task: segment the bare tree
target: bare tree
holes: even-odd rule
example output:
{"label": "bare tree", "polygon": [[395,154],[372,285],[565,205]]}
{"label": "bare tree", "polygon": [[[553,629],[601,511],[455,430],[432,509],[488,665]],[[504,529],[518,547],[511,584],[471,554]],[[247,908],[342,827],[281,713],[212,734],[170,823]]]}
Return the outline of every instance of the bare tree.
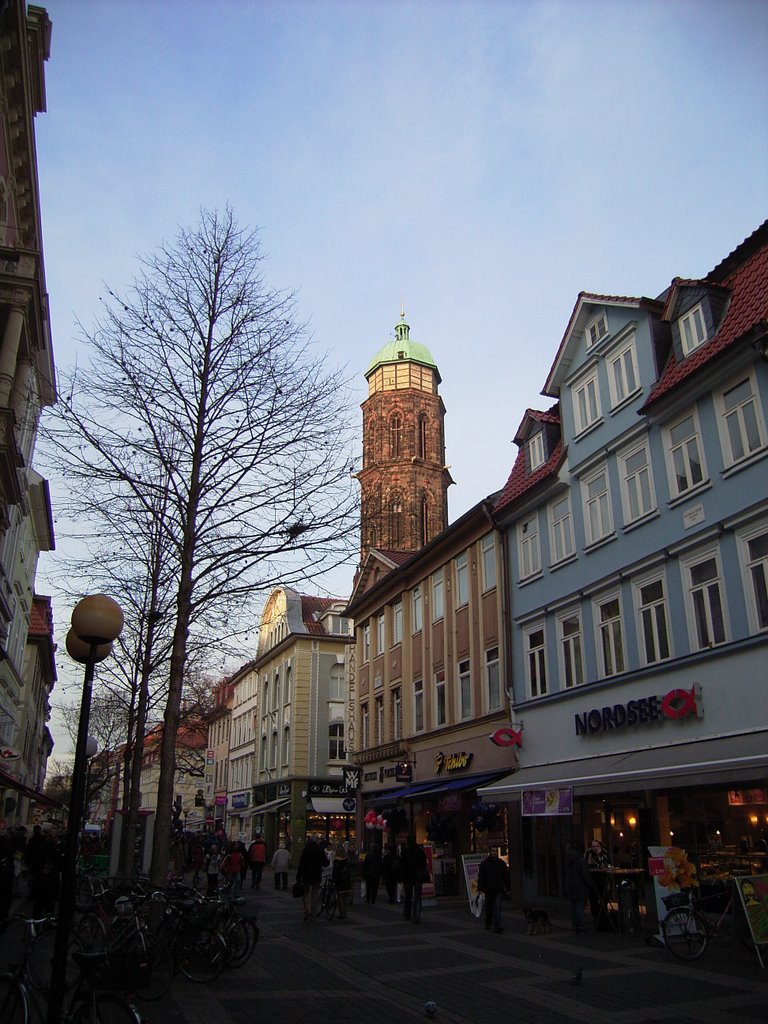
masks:
{"label": "bare tree", "polygon": [[49,442],[66,456],[68,477],[86,487],[114,512],[130,507],[151,514],[163,502],[162,533],[172,548],[173,606],[161,609],[173,622],[152,869],[153,880],[161,882],[167,863],[172,811],[174,755],[185,675],[193,643],[227,631],[256,593],[280,583],[301,583],[352,557],[357,520],[356,496],[350,482],[352,436],[347,380],[310,348],[305,327],[295,320],[295,297],[267,287],[261,275],[262,256],[257,235],[240,230],[229,208],[224,213],[202,212],[199,224],[142,261],[139,275],[126,299],[110,291],[101,321],[85,335],[92,361],[72,374],[60,390],[67,396],[48,432]]}

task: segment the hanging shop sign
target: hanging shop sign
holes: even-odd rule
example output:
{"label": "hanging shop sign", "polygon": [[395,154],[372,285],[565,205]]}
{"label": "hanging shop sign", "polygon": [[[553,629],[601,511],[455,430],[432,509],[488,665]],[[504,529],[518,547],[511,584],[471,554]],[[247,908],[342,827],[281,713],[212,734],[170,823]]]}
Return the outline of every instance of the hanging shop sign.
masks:
{"label": "hanging shop sign", "polygon": [[250,801],[251,793],[248,792],[233,794],[232,797],[232,809],[242,809],[250,806]]}
{"label": "hanging shop sign", "polygon": [[435,755],[434,766],[434,773],[439,774],[444,770],[448,773],[461,770],[468,768],[473,757],[473,752],[458,752],[446,753],[438,751]]}
{"label": "hanging shop sign", "polygon": [[651,696],[630,700],[623,704],[616,704],[583,712],[574,716],[576,735],[593,735],[610,731],[650,724],[655,722],[678,721],[691,717],[703,717],[703,709],[700,688],[697,684],[688,689],[682,688],[673,689],[663,696]]}
{"label": "hanging shop sign", "polygon": [[501,727],[491,734],[489,738],[495,745],[503,747],[516,746],[522,748],[522,726],[509,725]]}

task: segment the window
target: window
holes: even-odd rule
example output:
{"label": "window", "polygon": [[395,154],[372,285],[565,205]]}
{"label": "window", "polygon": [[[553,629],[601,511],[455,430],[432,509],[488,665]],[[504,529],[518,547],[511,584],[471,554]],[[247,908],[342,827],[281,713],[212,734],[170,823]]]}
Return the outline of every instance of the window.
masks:
{"label": "window", "polygon": [[415,633],[420,631],[423,627],[422,591],[420,586],[416,586],[412,592],[412,616],[413,614],[412,631]]}
{"label": "window", "polygon": [[608,483],[608,476],[607,467],[603,467],[600,471],[585,479],[582,483],[585,503],[587,544],[591,545],[600,542],[612,534],[613,530],[613,524]]}
{"label": "window", "polygon": [[608,332],[607,316],[602,312],[588,324],[585,333],[587,348],[590,348],[599,342]]}
{"label": "window", "polygon": [[394,549],[398,550],[403,546],[404,540],[403,528],[402,499],[400,496],[393,496],[390,501],[389,512],[389,531],[390,537],[389,542]]}
{"label": "window", "polygon": [[738,534],[738,538],[745,576],[745,590],[751,630],[755,633],[759,631],[768,629],[768,524],[762,523],[757,526]]}
{"label": "window", "polygon": [[375,700],[374,744],[377,745],[384,743],[384,707],[383,696],[378,696]]}
{"label": "window", "polygon": [[445,678],[445,674],[442,670],[435,673],[435,725],[438,727],[446,724],[447,717],[446,691]]}
{"label": "window", "polygon": [[431,579],[432,585],[432,622],[436,621],[443,617],[444,613],[444,591],[443,570],[441,569],[432,575]]}
{"label": "window", "polygon": [[[292,695],[292,672],[291,667],[289,664],[286,668],[285,673],[284,700],[286,704],[290,703]],[[342,677],[343,675],[343,668],[342,670]]]}
{"label": "window", "polygon": [[697,561],[687,560],[682,562],[686,572],[690,620],[691,645],[693,649],[702,650],[724,642],[726,638],[725,620],[721,594],[720,574],[716,555],[714,553],[702,559],[700,554]]}
{"label": "window", "polygon": [[291,751],[290,744],[290,726],[286,725],[283,731],[284,738],[283,751],[283,764],[287,766],[290,762],[290,755]]}
{"label": "window", "polygon": [[670,427],[667,432],[671,475],[671,488],[673,497],[684,494],[704,481],[706,476],[697,421],[694,413],[690,413]]}
{"label": "window", "polygon": [[266,770],[267,766],[268,742],[266,733],[261,736],[261,751],[260,768],[262,771]]}
{"label": "window", "polygon": [[458,670],[459,704],[460,712],[460,716],[462,720],[470,718],[472,713],[471,687],[470,664],[469,660],[459,662]]}
{"label": "window", "polygon": [[598,647],[600,658],[599,670],[602,677],[609,677],[625,671],[625,667],[620,602],[619,594],[602,598],[595,603],[598,634]]}
{"label": "window", "polygon": [[363,628],[363,662],[367,662],[370,660],[371,646],[371,629],[370,622],[367,622]]}
{"label": "window", "polygon": [[485,652],[486,689],[487,711],[498,710],[501,706],[501,696],[499,662],[499,651],[497,646]]}
{"label": "window", "polygon": [[547,694],[547,682],[545,644],[545,634],[543,626],[537,626],[528,630],[525,636],[525,646],[527,662],[527,672],[529,692],[532,698]]}
{"label": "window", "polygon": [[272,733],[271,741],[270,762],[270,768],[276,768],[278,761],[277,762],[278,754],[278,734],[276,728]]}
{"label": "window", "polygon": [[418,457],[424,461],[427,457],[427,418],[425,414],[421,413],[418,418],[417,431],[418,431],[417,442],[417,449]]}
{"label": "window", "polygon": [[402,453],[402,418],[399,412],[394,412],[390,418],[389,422],[390,444],[390,457],[396,459],[400,457]]}
{"label": "window", "polygon": [[399,740],[402,735],[402,707],[401,690],[399,687],[392,690],[391,699],[392,728],[393,732],[392,736],[393,740]]}
{"label": "window", "polygon": [[637,368],[634,340],[629,342],[607,358],[609,383],[612,406],[616,407],[622,403],[639,389],[639,376]]}
{"label": "window", "polygon": [[541,563],[538,522],[538,516],[535,514],[518,525],[519,556],[520,564],[520,578],[525,579],[541,572]]}
{"label": "window", "polygon": [[392,642],[393,646],[402,643],[402,633],[403,611],[402,602],[398,601],[393,607],[392,612]]}
{"label": "window", "polygon": [[336,700],[334,701],[344,700],[346,695],[345,690],[345,670],[343,664],[336,664],[331,666],[329,677],[329,700]]}
{"label": "window", "polygon": [[599,420],[601,414],[600,409],[596,373],[592,373],[589,377],[583,379],[572,386],[572,391],[574,411],[575,431],[577,435],[585,431]]}
{"label": "window", "polygon": [[424,730],[424,696],[423,681],[419,680],[414,683],[414,698],[413,703],[414,725],[414,732],[420,732]]}
{"label": "window", "polygon": [[361,706],[361,735],[362,749],[367,749],[370,745],[370,732],[369,707],[367,703]]}
{"label": "window", "polygon": [[483,574],[483,589],[488,590],[496,586],[497,579],[496,574],[496,552],[495,535],[492,532],[481,539],[482,570]]}
{"label": "window", "polygon": [[564,687],[568,689],[583,684],[584,679],[580,614],[577,610],[560,617],[558,621],[560,633],[561,663]]}
{"label": "window", "polygon": [[622,454],[619,460],[621,475],[625,523],[632,523],[652,512],[656,506],[648,449],[644,441],[641,446]]}
{"label": "window", "polygon": [[426,495],[422,494],[420,500],[419,508],[420,526],[420,538],[422,546],[427,545],[429,538],[429,503]]}
{"label": "window", "polygon": [[385,647],[385,617],[384,613],[380,613],[377,618],[377,655],[381,655],[384,651]]}
{"label": "window", "polygon": [[636,585],[636,598],[638,602],[638,613],[642,645],[641,652],[645,664],[652,664],[670,657],[670,647],[667,610],[663,579],[659,578]]}
{"label": "window", "polygon": [[334,722],[329,725],[329,760],[343,760],[346,756],[344,733],[344,726],[343,722]]}
{"label": "window", "polygon": [[468,603],[469,596],[468,567],[467,553],[465,552],[457,557],[455,562],[456,582],[456,599],[457,607],[460,607]]}
{"label": "window", "polygon": [[554,565],[574,555],[575,549],[570,503],[570,495],[566,493],[563,497],[552,503],[550,509],[551,559]]}
{"label": "window", "polygon": [[707,339],[702,306],[699,304],[679,319],[678,323],[683,354],[685,356],[701,345]]}
{"label": "window", "polygon": [[724,462],[727,467],[735,464],[746,458],[766,445],[764,424],[756,394],[753,376],[749,375],[722,393],[718,399]]}
{"label": "window", "polygon": [[528,443],[528,463],[529,472],[532,472],[545,463],[543,432],[540,431],[531,437]]}

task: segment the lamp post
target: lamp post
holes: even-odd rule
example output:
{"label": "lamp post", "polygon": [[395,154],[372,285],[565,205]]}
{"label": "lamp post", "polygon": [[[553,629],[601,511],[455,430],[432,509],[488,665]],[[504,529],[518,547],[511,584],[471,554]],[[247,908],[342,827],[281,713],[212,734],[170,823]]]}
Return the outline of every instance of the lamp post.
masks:
{"label": "lamp post", "polygon": [[88,731],[95,664],[103,660],[111,653],[112,643],[121,632],[124,620],[121,607],[111,598],[101,593],[82,599],[72,612],[72,627],[66,637],[67,651],[74,660],[84,664],[85,669],[72,778],[72,783],[55,944],[53,956],[47,1020],[48,1024],[60,1024],[63,1014],[69,939],[76,903],[76,880],[78,845],[86,794],[86,775],[88,755]]}
{"label": "lamp post", "polygon": [[99,751],[98,744],[95,738],[88,736],[86,743],[86,761],[87,765],[84,797],[83,816],[83,821],[82,826],[84,830],[88,822],[90,811],[90,800],[91,796],[90,792],[91,774],[91,770],[93,759]]}

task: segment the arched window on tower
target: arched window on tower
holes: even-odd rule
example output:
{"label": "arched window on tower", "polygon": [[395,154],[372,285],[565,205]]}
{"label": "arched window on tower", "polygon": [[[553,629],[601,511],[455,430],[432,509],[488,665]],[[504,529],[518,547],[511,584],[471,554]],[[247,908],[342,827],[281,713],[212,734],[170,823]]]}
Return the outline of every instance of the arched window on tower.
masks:
{"label": "arched window on tower", "polygon": [[396,412],[391,415],[389,422],[390,446],[390,457],[394,459],[402,456],[402,418],[399,412]]}
{"label": "arched window on tower", "polygon": [[404,539],[402,501],[399,496],[393,496],[390,503],[389,539],[392,549],[399,550],[403,547]]}
{"label": "arched window on tower", "polygon": [[418,457],[424,461],[427,457],[427,419],[426,414],[422,413],[418,416],[417,431],[417,449]]}
{"label": "arched window on tower", "polygon": [[419,520],[420,540],[421,546],[427,545],[429,538],[429,503],[426,494],[422,494],[420,499],[419,514]]}
{"label": "arched window on tower", "polygon": [[364,466],[369,467],[375,463],[375,435],[377,427],[377,422],[375,417],[371,417],[368,422],[365,436],[364,453]]}

